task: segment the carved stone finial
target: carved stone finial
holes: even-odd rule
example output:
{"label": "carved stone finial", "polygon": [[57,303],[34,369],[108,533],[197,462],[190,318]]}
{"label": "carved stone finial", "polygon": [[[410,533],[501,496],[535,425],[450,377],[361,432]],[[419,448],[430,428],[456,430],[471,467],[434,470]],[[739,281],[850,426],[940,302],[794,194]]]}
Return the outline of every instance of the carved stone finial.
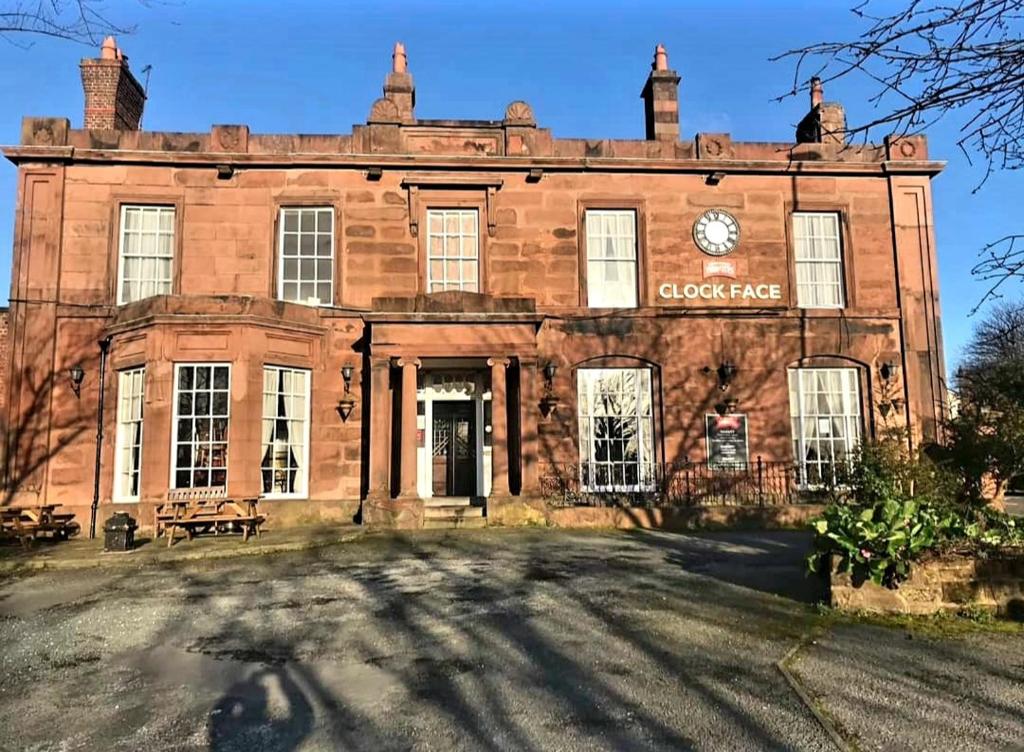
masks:
{"label": "carved stone finial", "polygon": [[375,100],[371,106],[368,121],[370,123],[396,123],[401,121],[401,115],[397,104],[387,97]]}
{"label": "carved stone finial", "polygon": [[652,69],[658,71],[665,71],[669,70],[667,51],[663,44],[658,44],[656,47]]}
{"label": "carved stone finial", "polygon": [[810,101],[812,109],[818,106],[823,102],[824,96],[823,86],[820,78],[816,76],[810,79]]}
{"label": "carved stone finial", "polygon": [[531,107],[527,102],[520,100],[515,100],[507,106],[504,118],[506,122],[524,125],[531,125],[535,124],[534,114]]}
{"label": "carved stone finial", "polygon": [[408,69],[408,63],[407,56],[403,42],[396,42],[394,47],[393,58],[393,72],[400,73],[405,73]]}

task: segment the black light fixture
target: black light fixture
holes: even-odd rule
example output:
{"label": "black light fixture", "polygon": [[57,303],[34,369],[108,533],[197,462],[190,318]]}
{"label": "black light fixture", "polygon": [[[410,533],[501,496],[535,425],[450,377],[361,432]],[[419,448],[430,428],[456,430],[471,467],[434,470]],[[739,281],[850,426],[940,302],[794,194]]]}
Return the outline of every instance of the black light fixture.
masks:
{"label": "black light fixture", "polygon": [[345,423],[354,410],[356,404],[356,400],[350,396],[351,384],[354,372],[353,366],[346,364],[340,370],[344,385],[344,395],[339,401],[336,409],[343,422]]}
{"label": "black light fixture", "polygon": [[724,416],[735,412],[738,406],[738,401],[735,397],[730,397],[714,405],[715,412],[720,416]]}
{"label": "black light fixture", "polygon": [[80,391],[84,378],[85,373],[81,365],[76,363],[68,369],[68,374],[71,384],[72,389],[76,397],[80,396]]}
{"label": "black light fixture", "polygon": [[883,381],[887,382],[894,377],[897,367],[892,361],[886,361],[879,365],[879,376]]}
{"label": "black light fixture", "polygon": [[723,361],[718,367],[716,371],[719,382],[719,386],[720,390],[724,391],[728,390],[736,376],[738,369],[736,365],[729,361]]}
{"label": "black light fixture", "polygon": [[546,387],[549,391],[552,389],[554,379],[557,372],[557,367],[554,363],[550,362],[544,366],[543,373],[545,379]]}

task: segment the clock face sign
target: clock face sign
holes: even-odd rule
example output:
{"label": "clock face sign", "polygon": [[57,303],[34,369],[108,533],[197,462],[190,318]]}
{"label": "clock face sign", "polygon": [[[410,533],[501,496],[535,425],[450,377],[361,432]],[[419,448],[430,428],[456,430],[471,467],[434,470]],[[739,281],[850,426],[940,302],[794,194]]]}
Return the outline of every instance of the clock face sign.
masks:
{"label": "clock face sign", "polygon": [[711,256],[725,256],[736,248],[739,238],[739,225],[736,219],[729,213],[718,209],[710,209],[702,214],[694,224],[693,229],[694,240],[700,249]]}

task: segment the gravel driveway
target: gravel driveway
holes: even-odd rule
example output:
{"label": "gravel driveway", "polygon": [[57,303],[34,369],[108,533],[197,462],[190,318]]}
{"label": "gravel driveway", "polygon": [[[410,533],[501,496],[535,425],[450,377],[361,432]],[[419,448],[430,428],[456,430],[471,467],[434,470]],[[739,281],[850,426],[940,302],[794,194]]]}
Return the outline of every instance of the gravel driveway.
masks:
{"label": "gravel driveway", "polygon": [[[815,618],[810,602],[819,586],[801,574],[807,537],[798,533],[679,535],[532,531],[478,531],[408,537],[368,537],[350,544],[311,552],[148,568],[121,566],[77,572],[45,573],[0,584],[0,747],[21,750],[426,750],[835,749],[828,737],[774,666]],[[979,703],[1001,696],[1001,722],[946,745],[945,749],[992,749],[1024,731],[1019,693],[1024,640],[1002,636],[1019,658],[986,684]],[[828,666],[878,692],[870,673],[885,669],[870,661],[861,676],[851,670],[841,639],[826,652],[815,646],[797,665],[801,675],[827,676]],[[885,730],[892,748],[913,748],[915,723],[894,719]],[[957,648],[945,645],[944,664],[955,672]],[[915,671],[910,646],[898,656]],[[836,701],[850,703],[851,685]]]}

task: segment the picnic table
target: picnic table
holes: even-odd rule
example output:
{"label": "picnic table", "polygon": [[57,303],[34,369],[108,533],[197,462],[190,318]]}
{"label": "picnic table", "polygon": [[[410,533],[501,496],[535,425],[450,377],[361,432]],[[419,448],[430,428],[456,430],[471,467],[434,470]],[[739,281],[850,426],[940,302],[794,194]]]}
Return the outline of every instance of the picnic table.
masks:
{"label": "picnic table", "polygon": [[48,534],[59,540],[65,539],[77,531],[78,525],[73,521],[75,515],[71,513],[57,513],[58,504],[42,504],[28,506],[16,505],[0,507],[0,537],[17,537],[24,546],[41,534]]}
{"label": "picnic table", "polygon": [[210,487],[206,488],[176,489],[169,492],[167,501],[157,507],[154,513],[154,533],[157,538],[162,534],[168,538],[168,548],[174,543],[177,530],[181,529],[190,541],[197,534],[213,532],[214,536],[240,526],[244,542],[252,535],[260,538],[260,527],[266,518],[258,511],[258,498],[231,499],[227,497],[224,487]]}

